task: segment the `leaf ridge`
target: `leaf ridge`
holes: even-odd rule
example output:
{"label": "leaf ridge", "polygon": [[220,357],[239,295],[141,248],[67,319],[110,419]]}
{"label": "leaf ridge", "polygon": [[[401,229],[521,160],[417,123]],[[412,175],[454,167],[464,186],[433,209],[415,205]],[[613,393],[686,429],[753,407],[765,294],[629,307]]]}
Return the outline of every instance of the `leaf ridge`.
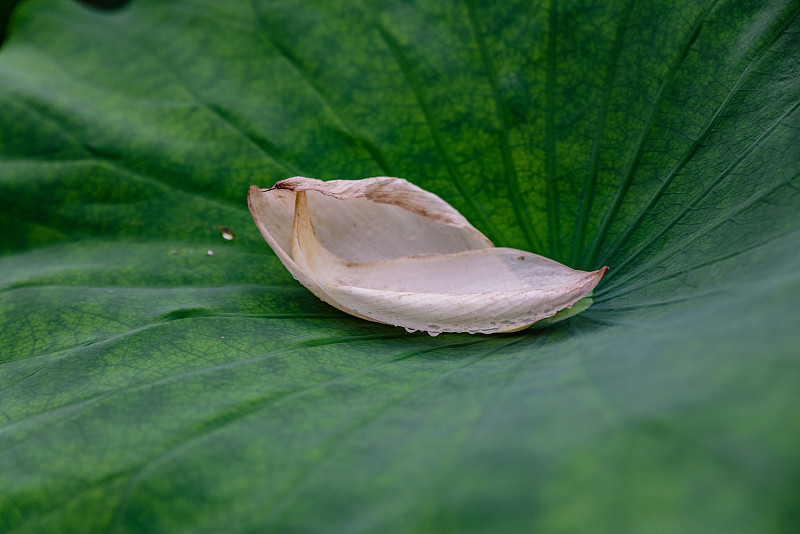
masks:
{"label": "leaf ridge", "polygon": [[[302,488],[303,483],[330,460],[331,452],[337,449],[347,438],[368,427],[372,424],[382,415],[401,405],[404,401],[415,396],[428,389],[443,378],[481,361],[489,356],[500,348],[525,339],[522,337],[479,355],[456,367],[452,368],[437,376],[428,380],[419,386],[388,401],[378,408],[364,420],[354,423],[332,437],[329,441],[322,454],[296,477],[288,483],[286,488],[278,498],[278,502],[264,512],[271,515],[270,526],[279,526],[285,509],[291,504],[293,498]],[[489,342],[490,338],[452,344],[446,346],[468,346]],[[434,351],[441,347],[431,347],[411,352],[402,359]]]}
{"label": "leaf ridge", "polygon": [[635,150],[624,172],[624,178],[621,182],[609,208],[603,218],[583,264],[588,265],[594,264],[597,254],[604,241],[610,225],[629,190],[640,161],[644,153],[644,148],[655,123],[655,117],[668,93],[690,50],[698,37],[705,22],[718,0],[713,0],[709,8],[698,16],[692,28],[682,43],[678,55],[669,67],[667,74],[658,89],[644,125],[637,139]]}
{"label": "leaf ridge", "polygon": [[798,232],[798,229],[793,229],[783,233],[775,235],[765,240],[750,244],[742,248],[708,260],[679,271],[633,286],[626,288],[626,291],[619,291],[615,293],[607,292],[598,293],[598,297],[603,297],[608,294],[610,298],[601,298],[602,302],[610,301],[612,297],[618,297],[626,295],[644,287],[650,286],[656,283],[666,281],[688,273],[693,270],[704,268],[736,257],[747,252],[754,250],[773,242]]}
{"label": "leaf ridge", "polygon": [[259,33],[263,42],[278,52],[301,76],[304,81],[312,90],[316,96],[329,110],[343,132],[367,152],[386,176],[397,176],[386,158],[375,144],[346,123],[331,101],[325,95],[309,73],[304,69],[301,61],[288,47],[273,37],[273,32],[269,28],[265,17],[255,0],[251,0],[251,6],[256,16],[258,23],[266,30]]}
{"label": "leaf ridge", "polygon": [[[64,122],[53,119],[43,112],[35,105],[24,98],[21,98],[14,101],[30,111],[45,123],[56,126],[66,138],[70,139],[80,151],[87,155],[91,155],[84,143],[66,126]],[[3,161],[8,161],[5,157]]]}
{"label": "leaf ridge", "polygon": [[579,250],[583,245],[590,212],[594,202],[594,195],[599,173],[599,162],[598,157],[601,142],[604,137],[610,102],[619,63],[619,59],[624,39],[629,23],[635,0],[628,0],[623,12],[622,18],[617,28],[607,62],[607,68],[603,83],[603,96],[599,115],[591,150],[589,166],[585,181],[580,210],[574,233],[571,262],[573,264],[578,261]]}
{"label": "leaf ridge", "polygon": [[[619,269],[628,264],[675,226],[681,219],[689,213],[701,202],[740,164],[775,131],[780,124],[800,106],[800,100],[798,100],[768,128],[749,146],[740,154],[738,158],[719,175],[706,189],[703,193],[688,204],[665,226],[648,240],[644,242],[617,267]],[[604,289],[606,291],[623,284],[645,270],[654,261],[650,262],[624,279]],[[705,229],[687,240],[684,245],[689,243],[706,233]],[[756,200],[752,200],[737,208],[736,213],[745,209]],[[730,212],[717,226],[723,223],[731,216]],[[776,184],[775,188],[786,185],[786,183]],[[769,190],[763,194],[769,194]]]}
{"label": "leaf ridge", "polygon": [[705,261],[657,278],[632,286],[627,287],[625,291],[611,291],[623,284],[616,285],[608,291],[602,291],[597,294],[597,303],[606,302],[618,297],[632,293],[637,290],[663,281],[669,280],[692,271],[713,265],[730,259],[768,244],[777,240],[793,234],[799,230],[793,229],[782,233],[778,234],[764,240],[755,242],[738,249],[717,257]]}
{"label": "leaf ridge", "polygon": [[230,129],[241,136],[279,166],[287,173],[295,175],[302,174],[301,172],[274,154],[277,150],[268,140],[260,136],[256,135],[220,106],[205,101],[195,90],[180,73],[177,67],[173,64],[162,54],[155,53],[146,47],[139,47],[149,53],[160,62],[167,65],[172,78],[179,84],[194,102],[217,118]]}
{"label": "leaf ridge", "polygon": [[443,140],[439,129],[434,120],[432,111],[424,95],[421,82],[417,77],[405,55],[400,44],[390,32],[383,26],[379,20],[375,20],[374,25],[380,35],[390,51],[404,77],[411,88],[428,126],[435,144],[440,154],[451,181],[457,189],[460,195],[468,205],[471,211],[479,217],[481,229],[493,243],[498,243],[500,236],[499,230],[486,213],[483,208],[469,193],[465,187],[461,176],[457,169],[453,157]]}
{"label": "leaf ridge", "polygon": [[[521,356],[510,362],[505,367],[504,372],[510,371],[506,376],[506,380],[499,384],[489,399],[483,403],[483,409],[475,424],[476,425],[485,418],[489,410],[489,406],[497,404],[497,400],[508,388],[508,387],[519,374],[521,365],[529,359],[530,355],[534,353],[531,349],[542,342],[543,337],[540,335],[532,338],[526,337],[521,338],[517,341],[530,340],[528,351],[524,352]],[[504,348],[517,342],[513,341],[499,348]],[[474,435],[475,429],[474,425],[470,436]]]}
{"label": "leaf ridge", "polygon": [[227,210],[234,210],[239,214],[241,211],[241,203],[232,201],[224,197],[211,195],[199,190],[188,187],[179,182],[170,182],[157,177],[144,174],[132,168],[128,162],[119,158],[114,154],[107,153],[93,148],[92,152],[95,157],[84,160],[73,160],[69,163],[79,163],[86,162],[97,165],[106,165],[117,171],[127,175],[129,177],[142,182],[173,189],[185,194],[202,199],[212,204],[217,205]]}
{"label": "leaf ridge", "polygon": [[550,256],[560,258],[559,203],[559,194],[556,170],[555,93],[557,61],[558,0],[551,0],[549,15],[548,50],[547,57],[545,98],[545,163],[546,185]]}
{"label": "leaf ridge", "polygon": [[[458,444],[468,444],[477,433],[477,427],[488,418],[490,409],[497,405],[497,400],[500,395],[500,390],[496,389],[486,399],[480,403],[481,407],[475,418],[471,422],[469,432],[465,432],[462,437],[458,440]],[[447,473],[454,473],[459,471],[458,463],[459,455],[451,454],[443,458],[438,467],[442,474],[437,477],[440,482],[436,485],[440,488],[437,495],[444,495],[453,488]],[[521,336],[490,350],[482,356],[453,371],[459,371],[483,361],[494,353],[500,352],[514,345],[518,345],[524,341],[530,341],[528,348],[532,348],[542,340],[542,336],[538,335],[533,337],[529,336]],[[501,390],[505,390],[511,382],[510,378],[505,381]],[[450,450],[457,451],[459,447],[455,444]],[[450,373],[445,373],[438,378],[441,379]],[[506,370],[513,364],[509,364],[505,366]],[[441,468],[441,464],[447,464]]]}
{"label": "leaf ridge", "polygon": [[777,30],[763,43],[761,48],[753,55],[747,65],[720,104],[703,131],[681,157],[677,164],[673,167],[646,204],[640,210],[636,217],[623,233],[602,257],[600,263],[607,262],[623,243],[627,241],[646,214],[661,198],[669,186],[697,151],[713,131],[718,121],[736,93],[755,65],[759,63],[770,47],[775,44],[785,31],[797,18],[800,13],[800,5],[797,5],[791,14]]}
{"label": "leaf ridge", "polygon": [[[371,334],[359,336],[340,336],[298,341],[286,344],[280,348],[270,352],[242,359],[235,360],[185,372],[166,376],[153,380],[138,382],[126,387],[103,393],[114,394],[124,393],[140,389],[204,374],[216,372],[240,366],[302,348],[357,341],[403,338],[405,334],[393,333]],[[66,358],[87,348],[108,344],[135,334],[155,328],[165,326],[169,321],[160,321],[156,320],[132,329],[96,340],[90,340],[66,349],[60,349],[56,352],[64,352],[53,360],[48,362],[31,374],[36,374]],[[27,417],[13,424],[29,420],[34,417],[45,416],[55,411],[70,407],[72,403],[50,408],[44,412]],[[16,386],[31,377],[27,376],[0,391]],[[45,353],[34,356],[29,356],[22,359],[35,358],[50,355]]]}
{"label": "leaf ridge", "polygon": [[298,175],[302,173],[301,171],[282,159],[275,155],[277,151],[275,146],[265,138],[252,132],[242,124],[230,113],[221,106],[201,101],[193,94],[199,103],[217,117],[225,124],[237,132],[259,149],[286,172],[293,175]]}
{"label": "leaf ridge", "polygon": [[648,308],[668,306],[676,303],[689,302],[717,295],[724,293],[724,290],[713,290],[694,293],[692,295],[634,304],[629,305],[609,306],[602,306],[603,303],[612,302],[613,298],[598,299],[593,301],[592,308],[593,311],[606,311],[610,312],[622,310],[636,310],[642,308]]}
{"label": "leaf ridge", "polygon": [[[363,373],[385,365],[398,362],[416,355],[437,350],[443,347],[437,346],[403,353],[387,360],[366,366],[353,373],[338,376],[333,379],[304,388],[277,395],[267,395],[247,402],[229,411],[229,417],[214,417],[209,424],[199,426],[191,435],[180,438],[159,455],[150,458],[137,467],[126,486],[120,501],[109,522],[110,531],[119,523],[127,510],[132,494],[143,480],[149,471],[180,454],[185,450],[210,437],[228,426],[258,413],[267,407],[304,395],[340,381],[349,379],[357,373]],[[462,346],[486,342],[490,339],[480,339],[461,342],[442,346]],[[290,348],[286,347],[267,354],[268,355],[280,352],[286,352]],[[342,338],[330,338],[339,343]]]}
{"label": "leaf ridge", "polygon": [[482,63],[487,75],[494,100],[496,113],[500,128],[498,135],[503,164],[505,180],[510,194],[512,206],[527,242],[533,251],[542,250],[542,246],[533,228],[526,206],[522,201],[522,196],[519,183],[518,175],[511,148],[508,133],[508,111],[501,94],[497,78],[497,72],[492,61],[485,38],[478,21],[473,0],[466,0],[468,19],[480,53]]}

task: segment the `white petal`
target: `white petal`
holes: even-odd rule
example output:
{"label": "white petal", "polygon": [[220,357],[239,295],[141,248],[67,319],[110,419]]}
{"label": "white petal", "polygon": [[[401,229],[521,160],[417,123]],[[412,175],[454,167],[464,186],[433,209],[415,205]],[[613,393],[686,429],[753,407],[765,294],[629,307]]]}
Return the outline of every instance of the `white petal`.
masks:
{"label": "white petal", "polygon": [[[298,177],[280,182],[271,191],[251,187],[249,199],[251,211],[264,237],[293,275],[321,299],[344,311],[366,319],[431,332],[495,332],[521,329],[577,302],[596,286],[606,269],[592,272],[576,271],[547,258],[514,249],[496,248],[455,210],[438,197],[400,179],[376,178],[354,181],[321,181]],[[292,199],[294,204],[292,225],[288,221]]]}

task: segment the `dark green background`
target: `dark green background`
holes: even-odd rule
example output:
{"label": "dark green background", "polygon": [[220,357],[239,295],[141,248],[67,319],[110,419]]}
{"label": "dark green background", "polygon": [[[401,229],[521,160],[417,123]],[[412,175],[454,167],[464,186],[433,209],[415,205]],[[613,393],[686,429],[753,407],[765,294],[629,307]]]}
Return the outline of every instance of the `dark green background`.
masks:
{"label": "dark green background", "polygon": [[[24,0],[14,12],[0,62],[0,532],[725,532],[792,532],[800,522],[800,315],[797,310],[800,287],[800,4],[794,1],[456,2],[243,2],[135,0],[116,12],[98,11],[67,0]],[[582,269],[611,266],[590,310],[555,327],[497,336],[442,335],[435,338],[351,318],[320,302],[291,278],[259,235],[246,207],[246,189],[298,174],[327,180],[399,175],[445,198],[497,244],[541,253]],[[222,240],[221,228],[233,229],[235,241]]]}

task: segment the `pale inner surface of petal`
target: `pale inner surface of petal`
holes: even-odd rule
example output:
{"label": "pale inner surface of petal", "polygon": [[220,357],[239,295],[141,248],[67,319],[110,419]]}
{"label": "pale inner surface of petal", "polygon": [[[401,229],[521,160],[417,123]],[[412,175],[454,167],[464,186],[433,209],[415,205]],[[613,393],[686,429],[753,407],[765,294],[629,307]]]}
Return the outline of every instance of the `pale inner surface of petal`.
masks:
{"label": "pale inner surface of petal", "polygon": [[507,328],[522,328],[573,304],[596,285],[604,271],[588,272],[576,271],[554,261],[529,253],[507,248],[490,248],[450,254],[425,254],[385,261],[361,263],[344,260],[329,250],[318,240],[309,213],[309,205],[305,192],[298,192],[296,202],[292,240],[292,253],[299,266],[316,281],[326,294],[326,301],[335,301],[341,307],[378,321],[433,332],[450,331],[491,332]]}
{"label": "pale inner surface of petal", "polygon": [[248,200],[252,214],[259,228],[270,246],[274,249],[276,245],[280,247],[276,252],[282,260],[281,251],[291,259],[292,224],[295,207],[295,192],[286,190],[277,190],[265,191],[253,185],[249,191]]}
{"label": "pale inner surface of petal", "polygon": [[[325,246],[339,257],[349,262],[373,262],[414,255],[433,253],[450,253],[492,247],[491,242],[473,228],[464,228],[442,224],[395,205],[376,203],[364,198],[352,198],[341,200],[316,191],[306,191],[310,214],[318,238]],[[256,189],[250,191],[250,203],[256,217],[270,237],[288,257],[292,258],[292,226],[297,192],[282,189],[262,190]]]}
{"label": "pale inner surface of petal", "polygon": [[443,254],[486,248],[492,244],[480,234],[461,228],[442,224],[397,206],[376,203],[364,198],[337,199],[315,191],[307,191],[307,195],[311,219],[318,238],[326,248],[342,259],[352,262],[373,262],[420,254],[437,253]]}

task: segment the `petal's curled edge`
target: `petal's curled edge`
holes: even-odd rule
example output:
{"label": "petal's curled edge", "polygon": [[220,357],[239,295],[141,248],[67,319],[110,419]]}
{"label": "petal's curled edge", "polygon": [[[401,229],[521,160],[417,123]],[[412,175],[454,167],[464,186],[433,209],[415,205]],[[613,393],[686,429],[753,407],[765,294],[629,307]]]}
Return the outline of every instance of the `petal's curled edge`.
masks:
{"label": "petal's curled edge", "polygon": [[308,178],[296,177],[278,182],[272,189],[264,190],[252,185],[248,196],[251,212],[258,225],[270,245],[278,244],[287,256],[291,257],[291,227],[296,191],[307,191],[311,214],[320,241],[340,258],[356,262],[371,262],[424,253],[449,253],[491,247],[492,243],[453,208],[439,197],[401,179],[395,178],[373,178],[349,181],[337,180],[326,182]]}
{"label": "petal's curled edge", "polygon": [[324,181],[301,177],[294,177],[277,182],[274,187],[279,190],[306,191],[316,191],[341,200],[356,198],[364,198],[375,203],[397,206],[438,223],[466,229],[480,238],[484,247],[492,245],[490,241],[477,230],[456,210],[436,195],[420,188],[404,179],[389,177],[376,177],[359,180],[336,180]]}
{"label": "petal's curled edge", "polygon": [[[278,191],[265,191],[256,186],[251,186],[248,195],[248,205],[255,222],[264,238],[293,277],[320,299],[325,300],[324,293],[319,287],[293,260],[291,256],[291,236],[295,197],[294,193]],[[328,303],[343,311],[349,311],[332,302]]]}
{"label": "petal's curled edge", "polygon": [[264,237],[290,272],[319,298],[341,310],[361,318],[431,333],[448,332],[493,333],[519,330],[573,305],[596,286],[607,268],[592,272],[576,271],[547,258],[514,249],[496,248],[459,213],[438,197],[398,178],[374,178],[352,181],[322,181],[297,177],[279,182],[270,191],[251,186],[249,197],[250,210]]}

